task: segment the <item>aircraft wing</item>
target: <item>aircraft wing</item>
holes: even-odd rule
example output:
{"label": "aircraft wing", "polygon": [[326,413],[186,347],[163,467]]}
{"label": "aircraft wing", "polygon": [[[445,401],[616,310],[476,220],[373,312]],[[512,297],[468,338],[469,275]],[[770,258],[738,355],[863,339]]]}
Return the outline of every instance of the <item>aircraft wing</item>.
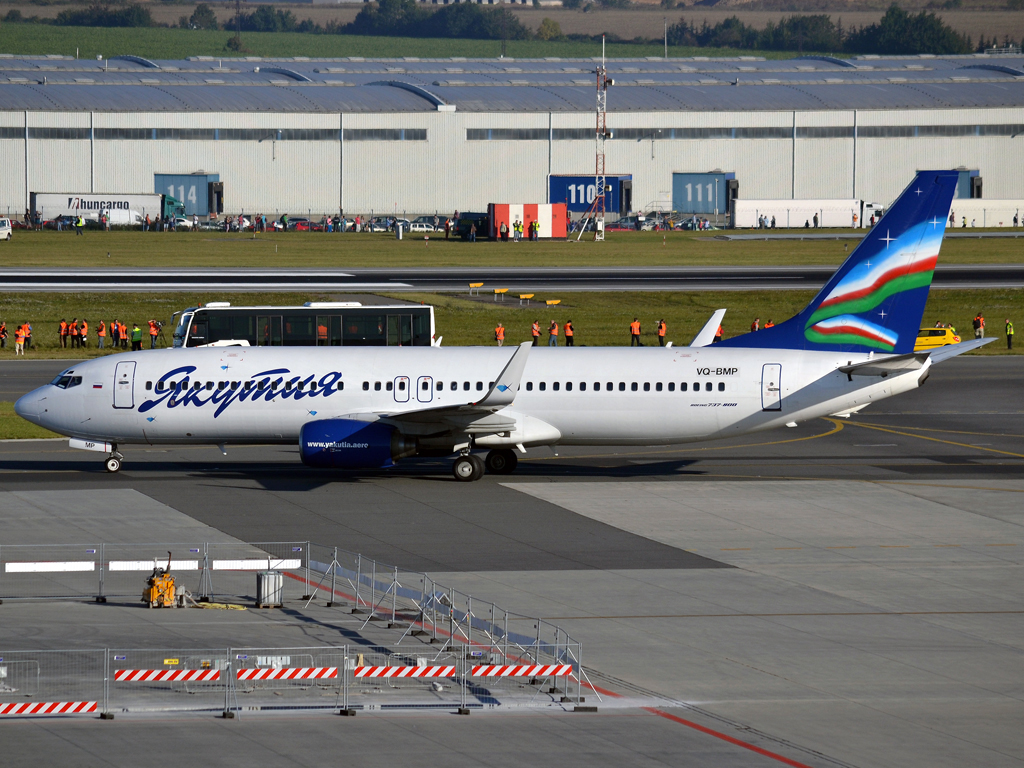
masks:
{"label": "aircraft wing", "polygon": [[725,309],[718,309],[713,314],[709,320],[698,333],[690,343],[689,347],[703,347],[712,344],[718,328],[721,324],[727,310]]}
{"label": "aircraft wing", "polygon": [[516,426],[515,420],[496,413],[513,403],[520,384],[532,343],[524,342],[516,350],[487,393],[477,402],[423,408],[410,411],[348,414],[344,418],[366,421],[379,421],[396,426],[402,433],[424,435],[457,431],[475,434],[491,434],[513,430]]}

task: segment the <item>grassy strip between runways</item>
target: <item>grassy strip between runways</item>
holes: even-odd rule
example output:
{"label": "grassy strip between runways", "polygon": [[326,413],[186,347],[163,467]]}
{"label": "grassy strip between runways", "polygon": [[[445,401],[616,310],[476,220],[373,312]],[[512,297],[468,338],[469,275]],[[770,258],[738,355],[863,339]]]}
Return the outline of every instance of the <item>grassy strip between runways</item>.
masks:
{"label": "grassy strip between runways", "polygon": [[[656,345],[655,324],[661,318],[668,324],[667,339],[678,345],[687,345],[717,308],[729,309],[723,325],[726,338],[746,332],[755,316],[763,323],[770,319],[778,323],[798,313],[813,296],[812,291],[771,291],[729,292],[591,292],[538,294],[528,306],[521,306],[518,297],[509,296],[503,301],[494,301],[493,294],[471,299],[465,294],[397,293],[389,296],[397,302],[421,302],[435,305],[436,334],[443,337],[443,346],[494,344],[494,328],[499,321],[505,325],[507,345],[530,339],[530,325],[535,320],[541,324],[545,344],[549,322],[574,321],[577,345],[602,346],[629,345],[629,324],[635,316],[642,322],[644,344]],[[13,359],[13,327],[27,320],[33,324],[33,348],[25,357],[77,359],[96,356],[96,330],[99,319],[138,323],[144,331],[144,347],[150,346],[146,321],[152,318],[165,321],[164,340],[171,344],[170,316],[177,310],[215,300],[229,300],[234,306],[259,305],[295,306],[311,300],[347,300],[350,296],[321,293],[218,294],[190,293],[0,293],[0,320],[6,320],[10,334],[6,350],[0,351],[0,359]],[[934,290],[930,296],[922,324],[951,323],[965,339],[972,337],[971,320],[979,310],[987,317],[989,335],[1002,336],[1004,319],[1009,318],[1024,328],[1024,289],[985,289],[981,290]],[[89,346],[86,350],[60,349],[57,332],[59,319],[89,319]],[[1004,340],[985,347],[979,354],[1006,354]],[[557,306],[545,306],[544,300],[560,300]]]}
{"label": "grassy strip between runways", "polygon": [[[594,243],[592,239],[511,243],[446,241],[442,233],[406,235],[401,241],[386,233],[270,233],[258,235],[210,231],[162,233],[153,232],[88,230],[79,238],[71,232],[16,230],[12,241],[0,243],[0,256],[5,267],[96,268],[151,267],[338,268],[465,267],[756,266],[839,265],[855,246],[858,240],[718,240],[713,232],[609,232],[604,243]],[[1024,241],[1014,238],[947,238],[942,245],[941,264],[980,264],[1019,263],[1024,261]],[[844,234],[864,234],[850,230]]]}

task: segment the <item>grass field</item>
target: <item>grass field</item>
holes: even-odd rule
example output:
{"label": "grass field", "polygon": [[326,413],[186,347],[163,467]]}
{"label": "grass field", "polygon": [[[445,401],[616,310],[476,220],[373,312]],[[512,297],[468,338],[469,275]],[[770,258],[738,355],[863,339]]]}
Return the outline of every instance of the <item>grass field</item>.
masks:
{"label": "grass field", "polygon": [[[437,331],[445,346],[493,344],[493,329],[500,320],[506,327],[508,344],[530,339],[530,324],[537,319],[545,330],[550,321],[574,321],[577,345],[627,345],[629,323],[637,315],[643,324],[645,344],[656,345],[655,326],[658,319],[666,319],[669,331],[667,337],[678,345],[686,345],[718,307],[729,308],[724,324],[726,338],[745,332],[754,316],[779,322],[797,313],[813,295],[804,291],[768,291],[760,292],[666,292],[576,293],[536,297],[562,299],[557,309],[544,306],[520,307],[518,301],[495,303],[492,298],[470,299],[466,296],[396,293],[392,298],[434,304]],[[33,324],[33,349],[27,357],[74,358],[97,356],[95,330],[99,318],[108,323],[115,318],[144,327],[149,318],[168,320],[174,311],[213,299],[230,301],[237,305],[267,304],[288,305],[332,298],[321,294],[72,294],[26,293],[0,295],[0,319],[6,320],[9,328],[28,319]],[[970,321],[978,310],[988,319],[990,335],[1002,335],[1002,322],[1007,316],[1024,326],[1024,291],[1010,290],[932,291],[923,323],[931,326],[937,321],[950,322],[963,333],[970,334]],[[84,351],[59,349],[57,331],[60,318],[87,318],[90,323],[90,348]],[[985,347],[981,354],[1006,354],[1005,343],[999,342]],[[13,359],[13,343],[10,339],[0,358]],[[169,344],[171,328],[167,326],[164,331]]]}
{"label": "grass field", "polygon": [[[531,266],[574,266],[669,265],[688,266],[839,265],[856,241],[721,241],[702,233],[609,232],[605,243],[581,242],[465,243],[435,235],[426,243],[421,235],[411,235],[400,241],[387,234],[332,234],[291,232],[256,236],[212,232],[186,233],[104,232],[90,229],[80,238],[69,232],[17,230],[12,241],[0,243],[0,264],[9,267],[316,267]],[[975,239],[946,239],[940,259],[942,263],[1019,263],[1024,261],[1023,241],[1009,238]]]}
{"label": "grass field", "polygon": [[[232,32],[159,28],[119,28],[63,27],[40,24],[1,24],[0,29],[0,52],[25,55],[60,54],[89,59],[127,54],[159,59],[180,59],[190,56],[203,55],[229,58],[239,55],[225,48]],[[326,58],[354,56],[384,58],[411,56],[426,58],[464,57],[477,58],[497,58],[502,50],[500,40],[441,39],[245,32],[243,36],[244,55],[275,57],[303,56],[313,58]],[[533,41],[507,41],[506,55],[513,58],[588,57],[601,55],[600,43]],[[629,57],[664,56],[664,47],[657,45],[612,44],[607,45],[608,57]],[[669,46],[671,57],[751,55],[755,52],[724,48],[709,49]],[[796,53],[776,52],[756,52],[768,58],[791,58]],[[180,6],[179,14],[186,12],[187,6]]]}

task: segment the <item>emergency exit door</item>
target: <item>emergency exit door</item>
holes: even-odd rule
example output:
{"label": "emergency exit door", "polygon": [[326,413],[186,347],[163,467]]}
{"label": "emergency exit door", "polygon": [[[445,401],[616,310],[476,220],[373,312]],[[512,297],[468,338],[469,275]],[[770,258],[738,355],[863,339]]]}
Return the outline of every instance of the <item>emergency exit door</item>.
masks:
{"label": "emergency exit door", "polygon": [[130,409],[134,407],[134,400],[133,393],[136,362],[118,362],[115,369],[115,376],[113,400],[113,408]]}
{"label": "emergency exit door", "polygon": [[781,364],[764,364],[762,371],[762,409],[766,411],[781,411]]}
{"label": "emergency exit door", "polygon": [[408,402],[410,398],[410,377],[400,376],[394,379],[393,386],[393,391],[396,402]]}
{"label": "emergency exit door", "polygon": [[426,376],[420,376],[417,381],[417,400],[420,402],[432,402],[433,385],[433,381],[432,377]]}

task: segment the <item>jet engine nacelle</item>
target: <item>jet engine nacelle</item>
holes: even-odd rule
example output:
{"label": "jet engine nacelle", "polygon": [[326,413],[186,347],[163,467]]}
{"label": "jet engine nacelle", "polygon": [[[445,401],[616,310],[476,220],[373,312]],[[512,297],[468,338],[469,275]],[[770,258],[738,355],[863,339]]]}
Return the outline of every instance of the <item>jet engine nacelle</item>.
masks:
{"label": "jet engine nacelle", "polygon": [[404,437],[393,427],[375,422],[366,422],[348,419],[326,419],[308,422],[301,427],[299,438],[300,455],[303,463],[310,467],[349,469],[383,468],[392,466],[395,460],[415,454],[416,450],[415,440]]}

